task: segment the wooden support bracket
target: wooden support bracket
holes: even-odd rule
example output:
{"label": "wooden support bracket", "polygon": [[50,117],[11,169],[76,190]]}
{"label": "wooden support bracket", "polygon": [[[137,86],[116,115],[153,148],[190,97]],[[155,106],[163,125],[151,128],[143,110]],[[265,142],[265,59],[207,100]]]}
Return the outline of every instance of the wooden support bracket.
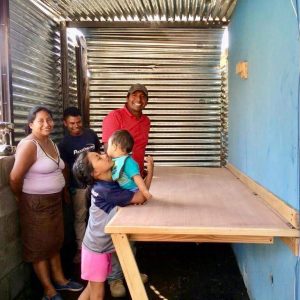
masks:
{"label": "wooden support bracket", "polygon": [[[239,170],[231,164],[227,164],[226,168],[231,172],[240,180],[254,192],[260,196],[270,207],[288,223],[293,227],[297,229],[300,229],[299,220],[299,212],[277,197],[272,193],[257,183],[252,179],[244,174]],[[282,241],[289,246],[289,248],[293,251],[294,255],[299,255],[299,238],[287,237],[281,237]]]}

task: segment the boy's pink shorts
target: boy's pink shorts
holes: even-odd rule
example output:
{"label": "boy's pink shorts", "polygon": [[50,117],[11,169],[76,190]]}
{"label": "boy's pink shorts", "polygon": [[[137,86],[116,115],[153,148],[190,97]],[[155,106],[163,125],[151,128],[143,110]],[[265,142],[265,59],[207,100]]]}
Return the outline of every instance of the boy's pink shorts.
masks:
{"label": "boy's pink shorts", "polygon": [[98,253],[91,251],[88,249],[83,245],[82,244],[81,265],[81,278],[85,280],[97,282],[104,282],[111,271],[111,259],[112,253]]}

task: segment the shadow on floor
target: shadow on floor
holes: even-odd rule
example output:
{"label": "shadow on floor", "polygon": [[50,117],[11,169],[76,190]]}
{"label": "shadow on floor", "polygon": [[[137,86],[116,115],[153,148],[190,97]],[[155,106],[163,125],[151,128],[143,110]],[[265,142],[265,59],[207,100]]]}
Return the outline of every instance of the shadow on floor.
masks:
{"label": "shadow on floor", "polygon": [[[210,244],[180,243],[137,243],[137,259],[139,266],[141,272],[148,274],[149,278],[149,282],[145,285],[149,299],[152,300],[166,299],[171,300],[249,300],[248,295],[238,268],[230,245],[226,244]],[[70,256],[63,255],[64,266],[67,275],[77,280],[80,280],[80,269],[78,265],[74,266],[71,262]],[[78,298],[80,293],[68,292],[62,292],[63,300],[74,300]],[[41,291],[38,287],[38,282],[34,279],[34,299],[30,297],[30,300],[41,299]],[[107,286],[105,300],[117,299],[111,297]],[[122,298],[117,298],[121,300],[131,300],[130,296]],[[155,287],[156,293],[149,286]]]}

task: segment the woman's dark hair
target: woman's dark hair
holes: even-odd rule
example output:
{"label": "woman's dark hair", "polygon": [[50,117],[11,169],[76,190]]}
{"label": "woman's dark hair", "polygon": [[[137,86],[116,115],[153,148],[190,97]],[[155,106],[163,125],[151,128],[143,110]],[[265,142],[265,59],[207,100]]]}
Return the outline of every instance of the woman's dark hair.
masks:
{"label": "woman's dark hair", "polygon": [[43,111],[47,112],[53,120],[53,116],[51,110],[44,106],[34,106],[29,112],[27,118],[27,124],[25,126],[25,132],[26,134],[30,134],[32,131],[30,127],[29,128],[29,124],[33,122],[35,119],[38,112]]}
{"label": "woman's dark hair", "polygon": [[114,132],[110,138],[111,140],[111,144],[115,145],[119,145],[121,149],[127,153],[129,153],[132,151],[134,143],[134,140],[131,134],[126,130],[118,130]]}
{"label": "woman's dark hair", "polygon": [[88,158],[88,151],[86,151],[79,154],[74,163],[72,169],[73,174],[75,178],[82,187],[84,188],[92,184],[94,180],[92,176],[93,167]]}

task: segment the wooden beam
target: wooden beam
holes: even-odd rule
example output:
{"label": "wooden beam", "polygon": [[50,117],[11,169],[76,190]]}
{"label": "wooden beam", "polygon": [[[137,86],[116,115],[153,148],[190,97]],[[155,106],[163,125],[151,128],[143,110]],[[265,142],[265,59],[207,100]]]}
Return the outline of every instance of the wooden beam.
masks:
{"label": "wooden beam", "polygon": [[254,192],[257,194],[274,210],[285,220],[289,222],[292,226],[298,229],[300,228],[299,223],[299,212],[295,209],[290,206],[272,193],[249,177],[244,174],[239,170],[231,164],[227,164],[226,167],[229,170],[239,179],[245,184]]}
{"label": "wooden beam", "polygon": [[81,37],[77,36],[77,41],[78,47],[75,48],[76,54],[76,58],[77,80],[77,88],[78,106],[80,110],[82,115],[82,119],[84,127],[89,127],[89,106],[90,102],[89,93],[89,79],[87,75],[88,70],[87,55],[87,48],[85,39],[81,35]]}
{"label": "wooden beam", "polygon": [[124,234],[112,234],[111,236],[123,271],[130,293],[132,300],[147,300],[148,298],[145,289],[144,285],[142,282],[138,268],[131,248],[129,242],[128,237]]}
{"label": "wooden beam", "polygon": [[60,37],[61,47],[60,52],[61,50],[61,81],[62,97],[63,109],[67,108],[69,105],[69,84],[68,57],[68,48],[67,35],[67,31],[66,22],[62,21],[61,23],[60,21]]}
{"label": "wooden beam", "polygon": [[[285,220],[286,220],[293,226],[297,229],[299,229],[299,212],[290,206],[270,192],[250,178],[244,174],[232,165],[227,163],[226,167],[238,178],[252,190],[256,193],[274,210]],[[282,241],[290,248],[294,255],[299,256],[299,238],[291,237],[281,237]]]}
{"label": "wooden beam", "polygon": [[269,237],[265,236],[261,237],[257,236],[242,236],[234,235],[236,236],[216,235],[203,235],[205,236],[197,235],[172,235],[164,234],[166,235],[157,234],[159,235],[147,234],[130,234],[129,239],[133,241],[144,241],[151,242],[155,241],[162,242],[199,242],[222,243],[245,243],[268,244],[273,244],[273,237]]}
{"label": "wooden beam", "polygon": [[11,86],[12,84],[11,75],[9,43],[9,0],[1,0],[0,3],[0,65],[1,63],[0,70],[0,103],[1,109],[0,120],[3,121],[12,123],[13,121],[11,94],[12,89]]}

